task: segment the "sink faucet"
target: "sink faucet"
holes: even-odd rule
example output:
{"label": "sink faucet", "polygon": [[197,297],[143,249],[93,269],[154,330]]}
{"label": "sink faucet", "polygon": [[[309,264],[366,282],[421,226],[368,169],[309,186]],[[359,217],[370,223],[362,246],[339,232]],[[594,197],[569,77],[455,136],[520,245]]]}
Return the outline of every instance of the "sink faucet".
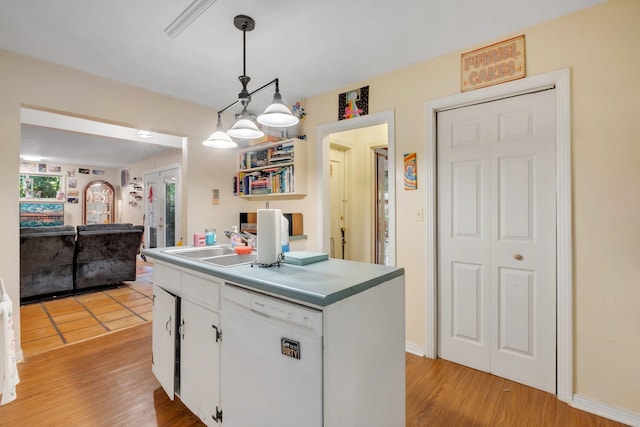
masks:
{"label": "sink faucet", "polygon": [[244,242],[254,250],[256,246],[256,236],[250,233],[246,232],[239,232],[235,230],[225,230],[224,233],[226,237],[230,240],[233,246],[234,241],[233,236],[237,236],[237,242]]}

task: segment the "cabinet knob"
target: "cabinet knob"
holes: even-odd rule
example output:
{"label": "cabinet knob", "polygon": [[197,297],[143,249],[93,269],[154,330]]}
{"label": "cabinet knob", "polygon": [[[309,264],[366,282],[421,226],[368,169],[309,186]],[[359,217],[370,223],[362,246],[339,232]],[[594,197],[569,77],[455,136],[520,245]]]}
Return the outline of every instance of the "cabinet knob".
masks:
{"label": "cabinet knob", "polygon": [[513,257],[514,257],[514,259],[518,261],[522,261],[523,260],[523,256],[521,254],[517,253],[515,253]]}

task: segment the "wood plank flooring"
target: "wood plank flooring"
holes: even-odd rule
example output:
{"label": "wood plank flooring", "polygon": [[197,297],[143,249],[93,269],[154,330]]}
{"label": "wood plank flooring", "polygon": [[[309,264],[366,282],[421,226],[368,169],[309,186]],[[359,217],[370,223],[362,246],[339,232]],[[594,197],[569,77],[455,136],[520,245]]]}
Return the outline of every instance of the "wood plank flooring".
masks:
{"label": "wood plank flooring", "polygon": [[[118,331],[90,340],[67,345],[32,357],[18,366],[22,382],[17,387],[18,399],[10,404],[0,407],[0,425],[37,426],[202,426],[201,422],[178,401],[170,401],[151,372],[151,323]],[[490,375],[441,360],[431,360],[407,354],[407,427],[422,426],[468,426],[472,427],[507,426],[618,427],[623,425],[570,407],[558,401],[555,396]],[[274,427],[284,425],[279,421],[274,421]],[[343,426],[348,427],[372,427],[368,426]]]}

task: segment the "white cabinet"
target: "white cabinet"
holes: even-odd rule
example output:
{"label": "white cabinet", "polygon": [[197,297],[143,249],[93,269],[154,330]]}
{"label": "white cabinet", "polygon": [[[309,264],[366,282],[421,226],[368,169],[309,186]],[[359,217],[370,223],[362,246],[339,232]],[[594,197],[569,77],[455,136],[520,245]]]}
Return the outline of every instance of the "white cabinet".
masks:
{"label": "white cabinet", "polygon": [[220,403],[220,291],[221,283],[212,277],[184,271],[156,262],[154,277],[153,336],[152,340],[153,358],[152,371],[172,401],[177,394],[183,403],[207,425],[216,425],[221,422]]}
{"label": "white cabinet", "polygon": [[220,315],[183,298],[181,302],[180,351],[180,397],[183,403],[206,424],[211,425],[220,417],[220,347],[219,343]]}
{"label": "white cabinet", "polygon": [[172,401],[175,393],[175,367],[176,345],[176,327],[177,297],[164,290],[156,285],[153,286],[153,311],[152,334],[152,371]]}
{"label": "white cabinet", "polygon": [[244,198],[275,197],[287,197],[304,196],[306,192],[306,151],[307,141],[295,138],[274,143],[260,144],[240,151],[238,173],[235,179],[235,194]]}
{"label": "white cabinet", "polygon": [[[153,371],[171,398],[177,394],[188,408],[209,426],[224,425],[230,427],[289,425],[334,427],[347,426],[384,427],[405,425],[405,312],[404,275],[394,276],[354,294],[321,307],[302,301],[277,298],[277,293],[266,293],[230,279],[226,281],[188,268],[156,261],[154,271]],[[336,269],[344,276],[347,268],[357,270],[357,277],[372,277],[386,267],[340,261],[333,264],[329,260],[323,270],[317,265],[307,270],[296,268],[289,271],[299,282],[320,276],[335,281]],[[286,284],[282,270],[252,270],[245,274],[264,275],[274,274]],[[179,361],[178,377],[174,374],[175,360]],[[177,312],[180,320],[175,322]]]}

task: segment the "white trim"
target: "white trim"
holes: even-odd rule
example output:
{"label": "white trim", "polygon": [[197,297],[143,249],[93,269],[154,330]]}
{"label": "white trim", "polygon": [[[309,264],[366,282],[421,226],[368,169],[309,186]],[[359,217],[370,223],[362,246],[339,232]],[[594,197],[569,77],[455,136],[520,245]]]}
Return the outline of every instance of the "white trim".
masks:
{"label": "white trim", "polygon": [[570,69],[564,69],[478,90],[454,95],[429,101],[426,105],[426,149],[427,163],[426,168],[427,186],[425,207],[427,260],[426,265],[426,321],[426,356],[432,358],[437,357],[437,301],[436,166],[436,112],[499,99],[554,87],[556,88],[556,156],[557,176],[556,181],[557,265],[557,395],[560,401],[570,402],[573,390],[573,352],[572,245],[571,170]]}
{"label": "white trim", "polygon": [[412,354],[422,357],[425,356],[425,352],[426,348],[424,346],[420,346],[414,343],[413,343],[406,341],[405,344],[405,351]]}
{"label": "white trim", "polygon": [[318,163],[316,168],[321,179],[317,180],[317,192],[320,196],[320,202],[318,208],[317,234],[321,239],[318,250],[326,252],[330,251],[330,206],[329,171],[330,146],[329,135],[333,133],[373,126],[381,124],[387,124],[388,160],[390,167],[388,172],[389,192],[389,265],[396,266],[396,221],[395,172],[396,168],[395,159],[395,122],[393,109],[386,111],[362,116],[351,119],[325,124],[318,126],[316,137]]}
{"label": "white trim", "polygon": [[590,399],[576,394],[570,403],[572,407],[622,423],[631,426],[640,427],[640,414],[623,409],[614,407],[608,404]]}

